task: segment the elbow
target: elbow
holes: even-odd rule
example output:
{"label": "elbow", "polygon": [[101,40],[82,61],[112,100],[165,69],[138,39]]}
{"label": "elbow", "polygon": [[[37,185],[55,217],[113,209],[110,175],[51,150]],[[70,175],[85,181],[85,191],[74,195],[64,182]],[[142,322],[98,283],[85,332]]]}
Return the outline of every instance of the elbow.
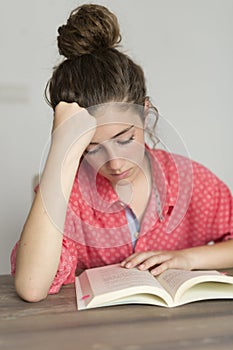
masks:
{"label": "elbow", "polygon": [[22,299],[27,302],[34,303],[39,302],[47,298],[48,292],[47,290],[42,290],[40,286],[40,288],[34,286],[29,283],[27,283],[23,282],[16,278],[15,277],[14,283],[16,292],[18,296]]}

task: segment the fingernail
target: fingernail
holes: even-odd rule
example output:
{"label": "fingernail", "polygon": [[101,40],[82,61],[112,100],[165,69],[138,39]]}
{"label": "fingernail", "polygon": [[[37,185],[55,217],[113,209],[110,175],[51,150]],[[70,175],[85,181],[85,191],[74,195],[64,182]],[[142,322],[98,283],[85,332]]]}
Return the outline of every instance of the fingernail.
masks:
{"label": "fingernail", "polygon": [[146,267],[144,266],[146,265],[142,264],[140,266],[139,264],[139,269],[142,270]]}
{"label": "fingernail", "polygon": [[129,261],[125,266],[126,268],[130,268],[132,265],[131,261],[130,263]]}

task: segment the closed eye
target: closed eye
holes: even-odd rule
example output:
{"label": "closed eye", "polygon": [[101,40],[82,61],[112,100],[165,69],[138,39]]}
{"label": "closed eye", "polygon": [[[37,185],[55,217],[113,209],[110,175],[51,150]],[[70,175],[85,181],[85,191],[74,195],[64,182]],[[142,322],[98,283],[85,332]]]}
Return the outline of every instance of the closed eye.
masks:
{"label": "closed eye", "polygon": [[[134,132],[132,135],[132,128],[134,128],[134,125],[131,125],[130,127],[113,136],[108,142],[114,140],[117,144],[121,146],[131,143],[135,138]],[[100,142],[100,144],[93,142],[90,145],[84,152],[85,155],[92,155],[96,154],[104,149],[104,147]],[[125,138],[127,137],[127,133],[129,138],[126,139]],[[129,133],[131,133],[131,136],[129,137]]]}
{"label": "closed eye", "polygon": [[123,145],[127,144],[131,142],[135,139],[135,137],[133,134],[129,139],[120,141],[119,139],[117,142],[118,144]]}
{"label": "closed eye", "polygon": [[88,155],[92,155],[95,154],[101,150],[102,146],[100,145],[98,145],[98,146],[91,149],[84,150],[86,151],[84,153]]}

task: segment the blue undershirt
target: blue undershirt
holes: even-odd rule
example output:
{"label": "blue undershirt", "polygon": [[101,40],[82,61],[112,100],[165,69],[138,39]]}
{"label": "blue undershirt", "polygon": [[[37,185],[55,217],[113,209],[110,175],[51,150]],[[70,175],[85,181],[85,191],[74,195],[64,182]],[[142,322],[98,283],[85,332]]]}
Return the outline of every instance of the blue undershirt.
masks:
{"label": "blue undershirt", "polygon": [[140,229],[140,225],[138,220],[136,216],[130,207],[126,206],[125,209],[126,216],[128,223],[129,228],[131,236],[131,239],[133,247],[135,247],[137,241],[137,237],[139,233]]}

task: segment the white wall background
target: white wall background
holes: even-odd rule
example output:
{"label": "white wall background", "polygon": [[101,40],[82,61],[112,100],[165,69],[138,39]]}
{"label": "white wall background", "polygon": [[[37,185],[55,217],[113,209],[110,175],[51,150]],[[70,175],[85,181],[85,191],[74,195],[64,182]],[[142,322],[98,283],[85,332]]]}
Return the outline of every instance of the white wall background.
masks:
{"label": "white wall background", "polygon": [[[233,136],[233,0],[114,0],[104,1],[100,0],[91,2],[107,5],[117,15],[120,22],[124,49],[137,62],[143,66],[147,80],[148,92],[164,117],[177,129],[182,138],[191,157],[205,165],[218,175],[233,191],[233,164],[232,160]],[[0,148],[1,152],[0,255],[0,274],[10,273],[9,255],[13,245],[18,238],[30,207],[32,196],[32,178],[39,170],[42,151],[49,136],[52,117],[52,112],[43,99],[43,90],[54,66],[59,60],[56,45],[57,27],[64,23],[71,10],[85,1],[74,0],[28,0],[14,1],[0,1],[0,109],[1,127]]]}

